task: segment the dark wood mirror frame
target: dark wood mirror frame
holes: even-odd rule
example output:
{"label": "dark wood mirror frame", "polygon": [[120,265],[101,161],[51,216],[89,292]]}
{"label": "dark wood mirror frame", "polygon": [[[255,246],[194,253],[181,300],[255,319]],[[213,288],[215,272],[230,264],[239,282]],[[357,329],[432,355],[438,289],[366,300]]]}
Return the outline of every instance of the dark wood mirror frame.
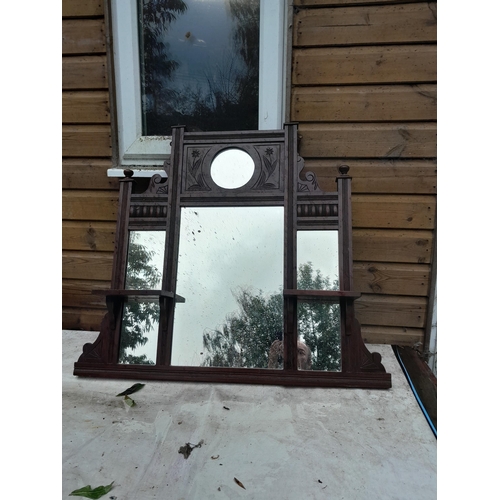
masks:
{"label": "dark wood mirror frame", "polygon": [[[107,312],[104,316],[96,342],[83,345],[83,352],[74,366],[74,376],[215,383],[236,383],[320,387],[339,387],[385,389],[391,387],[391,377],[382,365],[380,353],[370,353],[362,339],[360,326],[355,317],[354,302],[361,294],[353,290],[351,206],[351,181],[347,166],[340,167],[337,179],[338,191],[327,193],[320,190],[313,172],[301,176],[304,164],[297,152],[297,124],[291,123],[276,131],[214,132],[186,132],[183,126],[173,128],[171,157],[165,162],[166,180],[159,175],[152,176],[148,189],[141,193],[134,193],[133,171],[125,170],[121,181],[111,289],[97,292],[106,295]],[[185,300],[176,294],[177,266],[181,206],[284,206],[284,281],[283,292],[284,306],[283,369],[171,366],[171,360],[175,303]],[[301,301],[323,301],[340,304],[341,372],[299,370],[297,364],[297,304]],[[338,230],[339,290],[297,290],[297,230],[333,230]],[[159,299],[160,313],[156,365],[118,364],[121,324],[124,305],[128,300],[147,297]],[[129,230],[166,230],[165,263],[161,290],[127,290],[125,286]],[[255,162],[255,171],[249,182],[237,189],[221,189],[210,177],[211,162],[220,151],[236,147],[248,153]]]}

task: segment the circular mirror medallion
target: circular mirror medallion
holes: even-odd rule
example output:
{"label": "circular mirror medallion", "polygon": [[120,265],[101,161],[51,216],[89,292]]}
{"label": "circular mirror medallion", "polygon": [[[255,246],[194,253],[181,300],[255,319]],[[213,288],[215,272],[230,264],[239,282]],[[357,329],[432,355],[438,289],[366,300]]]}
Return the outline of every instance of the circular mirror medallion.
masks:
{"label": "circular mirror medallion", "polygon": [[211,165],[211,176],[214,182],[220,187],[227,189],[235,189],[243,186],[251,179],[255,169],[254,161],[248,153],[239,149],[229,149],[221,152],[215,157]]}

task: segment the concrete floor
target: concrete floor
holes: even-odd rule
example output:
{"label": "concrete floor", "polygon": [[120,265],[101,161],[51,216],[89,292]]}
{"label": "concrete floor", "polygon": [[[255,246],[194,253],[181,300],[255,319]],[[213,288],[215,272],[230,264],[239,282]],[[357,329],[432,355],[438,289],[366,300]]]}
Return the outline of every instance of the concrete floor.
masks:
{"label": "concrete floor", "polygon": [[[393,354],[391,347],[386,345],[368,346],[369,350],[381,352],[385,369],[392,374],[393,387],[388,390],[286,388],[266,386],[190,384],[185,383],[147,382],[143,389],[131,396],[138,404],[131,408],[117,394],[132,385],[135,381],[80,378],[72,375],[73,364],[80,355],[83,344],[95,340],[96,332],[63,331],[62,415],[63,437],[62,498],[66,498],[71,491],[89,484],[94,487],[114,482],[114,488],[102,498],[119,500],[180,499],[260,499],[430,500],[436,498],[436,440],[423,415]],[[194,448],[187,460],[178,450],[187,443],[195,445],[203,441],[200,447]],[[244,485],[245,490],[234,481],[235,477]]]}

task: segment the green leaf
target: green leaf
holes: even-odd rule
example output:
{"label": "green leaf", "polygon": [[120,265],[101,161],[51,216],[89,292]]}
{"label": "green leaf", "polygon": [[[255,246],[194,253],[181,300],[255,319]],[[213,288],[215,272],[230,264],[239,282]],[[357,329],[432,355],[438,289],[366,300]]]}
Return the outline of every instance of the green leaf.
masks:
{"label": "green leaf", "polygon": [[98,499],[107,493],[112,489],[114,481],[106,486],[100,486],[93,489],[88,485],[82,488],[75,490],[68,495],[70,496],[80,496],[92,499]]}
{"label": "green leaf", "polygon": [[125,396],[129,395],[138,391],[144,387],[146,385],[141,383],[136,383],[121,393],[116,396],[116,397]]}
{"label": "green leaf", "polygon": [[135,406],[135,401],[131,398],[129,396],[125,395],[124,399],[125,403],[131,407]]}

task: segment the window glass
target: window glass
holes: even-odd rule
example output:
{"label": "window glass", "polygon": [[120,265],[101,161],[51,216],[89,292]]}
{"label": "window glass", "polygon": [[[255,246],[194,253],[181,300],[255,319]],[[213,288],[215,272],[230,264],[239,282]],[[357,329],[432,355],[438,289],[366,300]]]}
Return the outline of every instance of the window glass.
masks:
{"label": "window glass", "polygon": [[259,0],[138,0],[142,101],[142,135],[171,135],[171,126],[180,124],[206,131],[225,130],[250,130],[258,128],[259,88],[259,31],[260,13]]}

